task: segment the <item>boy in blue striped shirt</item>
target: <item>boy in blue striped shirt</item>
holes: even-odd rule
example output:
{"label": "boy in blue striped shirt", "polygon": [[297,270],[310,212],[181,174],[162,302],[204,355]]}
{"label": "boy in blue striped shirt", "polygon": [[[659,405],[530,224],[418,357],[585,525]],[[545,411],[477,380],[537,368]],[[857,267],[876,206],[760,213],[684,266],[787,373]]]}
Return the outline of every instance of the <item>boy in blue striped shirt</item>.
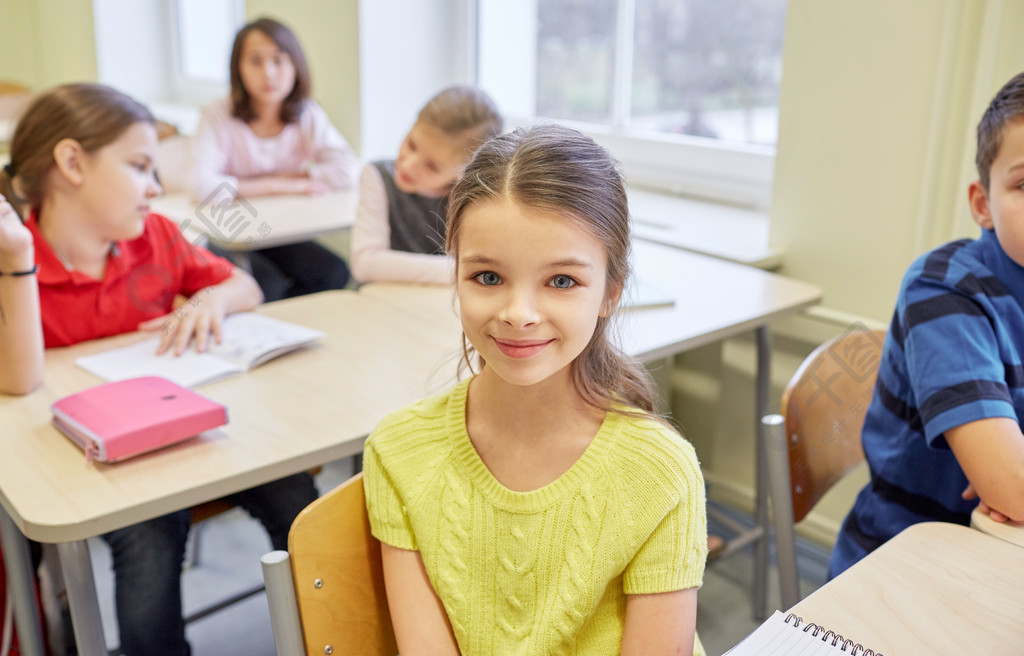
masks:
{"label": "boy in blue striped shirt", "polygon": [[870,469],[871,481],[860,493],[842,527],[831,559],[830,576],[835,576],[911,524],[926,521],[947,521],[967,525],[977,503],[997,521],[1024,520],[1024,435],[1019,424],[1024,415],[1024,76],[1021,72],[995,95],[978,126],[977,166],[980,179],[970,184],[968,196],[972,216],[982,229],[981,238],[951,242],[923,255],[911,265],[903,280],[895,311],[885,342],[879,375],[861,434]]}

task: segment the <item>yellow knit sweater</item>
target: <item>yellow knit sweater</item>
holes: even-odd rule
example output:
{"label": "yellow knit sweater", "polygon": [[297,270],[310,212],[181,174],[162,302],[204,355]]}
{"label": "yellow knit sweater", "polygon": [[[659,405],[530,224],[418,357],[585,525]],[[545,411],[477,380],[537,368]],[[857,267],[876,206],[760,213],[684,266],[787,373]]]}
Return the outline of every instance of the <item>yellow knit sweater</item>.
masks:
{"label": "yellow knit sweater", "polygon": [[[366,500],[374,536],[397,548],[420,551],[430,581],[445,607],[463,656],[618,655],[621,645],[626,595],[665,592],[701,586],[706,556],[706,522],[703,480],[692,446],[673,431],[655,421],[610,413],[580,459],[556,481],[531,492],[514,492],[499,484],[475,451],[466,430],[465,411],[468,380],[449,391],[387,416],[367,441],[364,456]],[[705,654],[698,639],[694,654]]]}

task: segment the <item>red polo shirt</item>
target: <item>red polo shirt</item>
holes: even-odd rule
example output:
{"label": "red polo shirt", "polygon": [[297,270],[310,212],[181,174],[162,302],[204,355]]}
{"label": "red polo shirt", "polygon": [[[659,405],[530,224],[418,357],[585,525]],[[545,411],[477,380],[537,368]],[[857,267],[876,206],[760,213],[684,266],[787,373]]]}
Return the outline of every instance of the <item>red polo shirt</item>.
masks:
{"label": "red polo shirt", "polygon": [[190,296],[202,288],[220,283],[232,275],[233,266],[230,262],[188,242],[175,224],[163,216],[152,213],[147,217],[143,234],[135,240],[116,242],[101,281],[77,271],[68,271],[40,232],[34,211],[26,224],[33,234],[44,339],[46,348],[71,345],[79,342],[137,330],[141,322],[170,313],[176,295]]}

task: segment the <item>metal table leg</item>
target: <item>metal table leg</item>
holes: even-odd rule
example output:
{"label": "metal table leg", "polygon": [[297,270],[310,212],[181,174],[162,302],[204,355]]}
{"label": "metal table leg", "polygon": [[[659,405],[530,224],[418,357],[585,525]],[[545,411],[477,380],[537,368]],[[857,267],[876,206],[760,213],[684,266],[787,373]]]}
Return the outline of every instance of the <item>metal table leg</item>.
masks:
{"label": "metal table leg", "polygon": [[21,653],[27,656],[43,656],[42,627],[37,607],[32,563],[27,540],[5,510],[0,506],[0,531],[7,582],[10,588],[15,624],[17,630]]}
{"label": "metal table leg", "polygon": [[87,544],[85,540],[57,544],[70,608],[76,642],[80,656],[105,656],[107,652],[92,567]]}
{"label": "metal table leg", "polygon": [[755,458],[755,520],[760,533],[755,549],[753,568],[752,611],[755,620],[760,621],[766,617],[767,596],[768,544],[769,527],[768,506],[768,488],[766,467],[765,438],[765,429],[761,420],[769,411],[771,389],[770,384],[770,340],[767,326],[760,326],[755,331],[757,347],[757,368],[755,397],[756,415],[755,419],[756,435]]}

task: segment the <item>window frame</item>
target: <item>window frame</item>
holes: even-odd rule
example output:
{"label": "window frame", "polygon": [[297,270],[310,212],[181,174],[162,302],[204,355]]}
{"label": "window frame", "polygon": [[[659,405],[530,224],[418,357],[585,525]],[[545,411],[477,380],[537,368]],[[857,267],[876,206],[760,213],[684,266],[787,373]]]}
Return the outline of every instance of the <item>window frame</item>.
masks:
{"label": "window frame", "polygon": [[[220,81],[203,80],[189,77],[183,74],[182,33],[179,17],[180,0],[163,0],[163,10],[167,23],[169,35],[168,71],[169,93],[174,102],[197,105],[201,106],[225,95],[230,87],[230,80]],[[228,0],[232,10],[236,33],[246,22],[245,0]]]}
{"label": "window frame", "polygon": [[[777,147],[685,135],[677,135],[625,126],[629,110],[632,67],[635,0],[617,0],[612,112],[612,124],[600,124],[538,116],[506,115],[507,128],[524,127],[540,122],[555,122],[579,129],[610,150],[621,162],[629,184],[674,194],[693,196],[760,209],[769,207]],[[470,0],[474,38],[470,40],[468,56],[475,83],[480,84],[479,63],[482,47],[481,0]]]}

